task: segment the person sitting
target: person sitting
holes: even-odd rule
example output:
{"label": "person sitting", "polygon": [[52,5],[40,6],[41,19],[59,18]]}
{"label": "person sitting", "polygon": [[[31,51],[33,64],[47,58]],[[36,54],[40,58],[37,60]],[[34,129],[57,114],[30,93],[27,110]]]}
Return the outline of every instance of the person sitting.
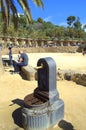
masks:
{"label": "person sitting", "polygon": [[85,47],[82,52],[83,56],[84,55],[86,54],[86,47]]}
{"label": "person sitting", "polygon": [[19,57],[18,62],[15,62],[14,60],[13,65],[14,69],[14,73],[20,73],[22,65],[23,66],[27,66],[28,64],[28,59],[29,61],[28,56],[28,55],[22,51],[19,51]]}

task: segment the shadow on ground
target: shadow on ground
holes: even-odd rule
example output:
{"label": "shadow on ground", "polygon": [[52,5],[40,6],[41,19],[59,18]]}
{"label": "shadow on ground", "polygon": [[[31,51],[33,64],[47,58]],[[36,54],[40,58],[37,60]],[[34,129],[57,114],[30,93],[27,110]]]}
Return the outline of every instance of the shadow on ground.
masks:
{"label": "shadow on ground", "polygon": [[11,106],[15,104],[19,105],[20,107],[14,111],[13,110],[12,116],[15,124],[22,128],[23,128],[22,119],[22,109],[24,106],[24,101],[20,99],[14,99],[13,101],[12,99],[12,104],[8,105]]}
{"label": "shadow on ground", "polygon": [[21,79],[27,80],[27,79],[26,75],[22,72],[21,71],[20,76],[23,78]]}
{"label": "shadow on ground", "polygon": [[23,128],[22,119],[22,111],[21,113],[22,109],[21,107],[17,109],[12,113],[12,116],[15,124],[22,128]]}
{"label": "shadow on ground", "polygon": [[64,120],[61,120],[58,125],[61,129],[62,127],[62,130],[75,130],[73,125],[71,123]]}

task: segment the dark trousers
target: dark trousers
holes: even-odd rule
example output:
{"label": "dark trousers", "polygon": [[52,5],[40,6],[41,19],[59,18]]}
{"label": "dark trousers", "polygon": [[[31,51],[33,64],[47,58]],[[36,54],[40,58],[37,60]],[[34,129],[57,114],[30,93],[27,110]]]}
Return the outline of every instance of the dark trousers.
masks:
{"label": "dark trousers", "polygon": [[17,62],[13,61],[13,63],[14,71],[17,72],[21,71],[21,67],[24,66],[25,66],[27,65],[22,62]]}
{"label": "dark trousers", "polygon": [[9,57],[10,66],[13,66],[12,56],[10,54]]}

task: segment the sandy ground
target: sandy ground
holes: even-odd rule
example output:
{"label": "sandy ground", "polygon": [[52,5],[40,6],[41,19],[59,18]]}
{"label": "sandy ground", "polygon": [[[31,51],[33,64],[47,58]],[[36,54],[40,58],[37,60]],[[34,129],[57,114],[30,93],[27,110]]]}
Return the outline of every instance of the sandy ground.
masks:
{"label": "sandy ground", "polygon": [[[37,86],[37,81],[29,81],[22,79],[22,77],[18,74],[12,75],[8,72],[13,68],[8,68],[10,69],[4,69],[6,70],[3,75],[4,76],[0,76],[0,97],[1,95],[0,104],[0,130],[23,130],[21,118],[21,111],[23,104],[23,100],[26,95],[32,93],[33,91]],[[57,84],[57,89],[59,93],[60,97],[64,102],[65,106],[64,114],[64,118],[60,123],[55,125],[54,127],[49,129],[50,130],[86,130],[86,87],[79,85],[71,81],[58,81]],[[38,59],[41,58],[48,56],[52,57],[56,62],[57,68],[64,69],[78,70],[81,71],[86,72],[86,55],[84,56],[82,56],[82,54],[75,53],[77,54],[56,53],[31,53],[28,54],[29,58],[29,64],[33,66],[36,66]]]}

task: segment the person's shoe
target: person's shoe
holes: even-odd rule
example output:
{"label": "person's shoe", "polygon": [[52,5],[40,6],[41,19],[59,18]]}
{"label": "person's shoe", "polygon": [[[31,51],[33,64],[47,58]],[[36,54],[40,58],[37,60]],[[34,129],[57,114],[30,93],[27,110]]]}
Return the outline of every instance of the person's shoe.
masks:
{"label": "person's shoe", "polygon": [[21,72],[14,72],[14,74],[19,74]]}
{"label": "person's shoe", "polygon": [[14,71],[10,73],[13,74],[20,74],[19,70],[18,72]]}
{"label": "person's shoe", "polygon": [[15,72],[13,70],[9,70],[9,72]]}

